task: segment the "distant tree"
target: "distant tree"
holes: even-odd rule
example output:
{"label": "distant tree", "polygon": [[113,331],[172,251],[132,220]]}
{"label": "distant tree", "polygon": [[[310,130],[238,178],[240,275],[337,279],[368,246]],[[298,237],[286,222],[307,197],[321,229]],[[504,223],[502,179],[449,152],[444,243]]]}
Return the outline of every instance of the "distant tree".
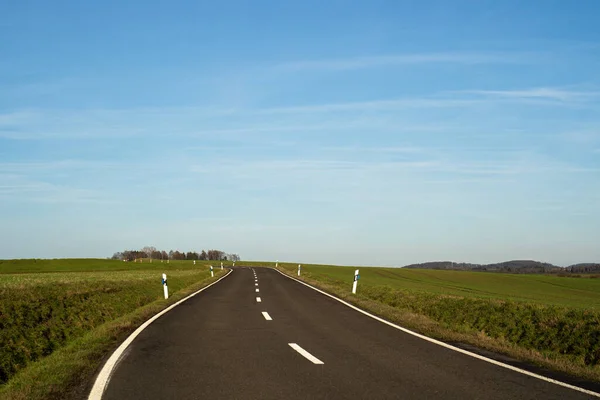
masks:
{"label": "distant tree", "polygon": [[171,250],[167,253],[165,250],[159,251],[155,247],[147,246],[140,250],[126,250],[114,253],[111,258],[117,260],[124,260],[131,261],[144,258],[178,260],[201,260],[224,261],[228,260],[233,261],[239,261],[240,259],[239,255],[234,253],[228,254],[220,250],[212,249],[207,251],[203,250],[199,253],[194,251],[182,252],[178,250]]}
{"label": "distant tree", "polygon": [[162,258],[162,254],[161,251],[156,250],[151,253],[151,258],[154,259],[160,259]]}
{"label": "distant tree", "polygon": [[221,251],[217,250],[210,250],[207,252],[208,258],[208,260],[226,260],[225,253]]}
{"label": "distant tree", "polygon": [[153,258],[152,256],[155,251],[156,253],[156,248],[152,246],[145,246],[141,251],[145,254],[147,258]]}
{"label": "distant tree", "polygon": [[132,252],[134,251],[127,250],[123,252],[123,257],[128,261],[133,261],[135,258],[135,254]]}

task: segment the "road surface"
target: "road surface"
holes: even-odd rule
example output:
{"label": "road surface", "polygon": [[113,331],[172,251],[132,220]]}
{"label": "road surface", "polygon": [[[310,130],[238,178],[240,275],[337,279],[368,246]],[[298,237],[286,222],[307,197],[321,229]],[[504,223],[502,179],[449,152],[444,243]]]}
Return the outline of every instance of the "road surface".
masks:
{"label": "road surface", "polygon": [[129,347],[114,370],[102,399],[336,399],[561,399],[589,399],[590,395],[534,378],[461,354],[402,332],[366,316],[271,269],[265,268],[236,268],[228,277],[160,317],[139,335]]}

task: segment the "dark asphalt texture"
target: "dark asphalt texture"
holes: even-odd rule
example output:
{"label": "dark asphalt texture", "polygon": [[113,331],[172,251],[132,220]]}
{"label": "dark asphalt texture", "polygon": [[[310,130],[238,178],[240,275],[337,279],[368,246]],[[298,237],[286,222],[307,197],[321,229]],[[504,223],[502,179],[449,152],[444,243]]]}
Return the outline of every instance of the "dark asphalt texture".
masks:
{"label": "dark asphalt texture", "polygon": [[[365,399],[561,399],[589,399],[588,395],[496,366],[453,351],[402,332],[368,317],[269,268],[255,268],[260,292],[256,293],[252,268],[236,268],[228,277],[159,318],[140,334],[128,349],[115,369],[102,399]],[[291,348],[287,343],[296,343],[325,364],[315,365]],[[266,321],[262,311],[267,311],[274,320]],[[256,303],[256,296],[261,296],[262,303]]]}

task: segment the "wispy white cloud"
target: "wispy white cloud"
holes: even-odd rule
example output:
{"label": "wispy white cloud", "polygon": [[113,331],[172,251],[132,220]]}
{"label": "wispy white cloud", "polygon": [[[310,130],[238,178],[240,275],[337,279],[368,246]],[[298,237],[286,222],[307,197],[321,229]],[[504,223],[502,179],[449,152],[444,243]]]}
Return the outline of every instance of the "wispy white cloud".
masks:
{"label": "wispy white cloud", "polygon": [[53,138],[70,139],[103,138],[109,139],[148,135],[173,135],[188,134],[199,127],[209,123],[214,124],[216,118],[220,123],[235,111],[229,108],[197,107],[181,106],[183,107],[158,107],[114,109],[29,109],[0,113],[0,138],[19,140],[29,140]]}
{"label": "wispy white cloud", "polygon": [[292,61],[276,65],[275,70],[294,71],[305,71],[309,70],[330,71],[349,70],[393,66],[428,64],[496,64],[519,63],[528,63],[539,60],[543,55],[534,53],[503,53],[475,52],[471,53],[451,52],[444,53],[421,53],[367,56],[332,59],[308,60]]}
{"label": "wispy white cloud", "polygon": [[25,122],[29,122],[32,118],[36,118],[37,114],[29,110],[19,110],[17,111],[7,112],[0,115],[0,126],[9,126],[14,125],[21,124]]}
{"label": "wispy white cloud", "polygon": [[63,78],[45,81],[23,82],[8,82],[0,83],[0,91],[2,91],[5,96],[30,97],[53,95],[59,95],[74,87],[82,87],[85,85],[85,81],[71,77],[69,78]]}
{"label": "wispy white cloud", "polygon": [[[211,231],[231,233],[239,234],[242,233],[252,233],[270,231],[270,232],[274,231],[282,233],[297,232],[301,233],[315,226],[311,223],[299,224],[277,224],[275,223],[271,224],[257,223],[255,222],[240,224],[240,221],[236,220],[228,224],[216,224],[211,229]],[[327,224],[319,228],[319,231],[334,232],[339,231],[346,227],[331,225]]]}
{"label": "wispy white cloud", "polygon": [[59,185],[47,182],[37,180],[33,180],[22,176],[17,176],[7,177],[0,177],[0,199],[11,200],[22,202],[65,204],[84,203],[88,204],[92,203],[103,204],[116,204],[120,202],[103,191],[76,187],[68,185]]}
{"label": "wispy white cloud", "polygon": [[379,147],[357,146],[326,146],[319,149],[321,151],[339,153],[362,153],[360,154],[369,153],[400,154],[410,154],[421,153],[427,150],[421,147],[411,146],[406,146],[398,147],[400,146]]}
{"label": "wispy white cloud", "polygon": [[429,160],[413,160],[372,162],[355,160],[329,159],[308,159],[296,158],[294,159],[277,159],[269,161],[225,161],[208,165],[204,164],[191,166],[191,172],[208,173],[212,173],[216,171],[228,171],[238,173],[244,175],[267,171],[281,172],[284,171],[297,171],[303,173],[341,171],[350,171],[367,170],[374,171],[408,169],[428,169],[436,166],[437,162]]}
{"label": "wispy white cloud", "polygon": [[125,168],[127,164],[108,161],[69,160],[52,160],[54,161],[36,162],[6,162],[0,163],[0,173],[15,173],[19,174],[35,172],[52,172],[58,170],[70,170],[93,169],[108,169]]}
{"label": "wispy white cloud", "polygon": [[470,94],[508,99],[538,99],[555,100],[563,102],[578,102],[591,101],[600,99],[600,92],[594,91],[581,91],[567,90],[559,88],[545,87],[541,87],[539,88],[533,88],[518,90],[468,90],[460,92]]}
{"label": "wispy white cloud", "polygon": [[[240,110],[194,107],[154,109],[90,110],[26,110],[0,114],[0,138],[15,140],[60,139],[86,139],[101,138],[110,139],[132,137],[154,137],[158,136],[185,137],[239,138],[256,134],[332,131],[356,129],[384,129],[391,126],[398,131],[430,131],[441,127],[430,122],[415,124],[404,120],[402,124],[390,123],[385,119],[378,118],[377,113],[391,112],[404,109],[465,107],[478,101],[472,100],[425,98],[409,98],[407,99],[338,103],[285,107],[273,107]],[[355,111],[368,111],[374,115],[347,115]],[[337,118],[336,113],[345,113],[344,118]]]}
{"label": "wispy white cloud", "polygon": [[[468,153],[447,151],[441,148],[432,149],[422,148],[374,148],[365,147],[358,155],[352,151],[347,153],[342,146],[343,151],[325,151],[320,158],[291,157],[287,159],[277,158],[270,160],[215,160],[209,163],[190,165],[190,172],[241,180],[241,182],[260,181],[262,185],[277,185],[289,178],[293,181],[297,179],[309,179],[314,183],[335,185],[356,180],[363,182],[391,182],[404,179],[423,181],[451,181],[474,182],[480,179],[494,180],[507,178],[519,180],[526,176],[545,174],[583,174],[600,172],[599,168],[581,166],[546,157],[531,151],[505,151],[489,152],[478,157]],[[389,150],[395,159],[368,156],[371,152],[382,155],[386,154]]]}
{"label": "wispy white cloud", "polygon": [[[119,138],[136,137],[202,137],[239,139],[259,135],[311,132],[336,132],[354,130],[374,131],[421,132],[464,130],[466,125],[475,123],[481,125],[481,119],[471,117],[476,107],[492,105],[499,113],[508,103],[559,106],[597,105],[600,98],[600,92],[567,90],[559,88],[533,88],[520,90],[474,90],[437,93],[427,96],[344,102],[239,109],[212,107],[185,107],[67,110],[18,110],[11,112],[0,113],[0,138],[15,140]],[[444,114],[448,109],[471,112],[468,124],[436,118],[436,113]]]}
{"label": "wispy white cloud", "polygon": [[261,114],[289,114],[312,113],[349,112],[354,111],[389,111],[397,109],[416,108],[464,107],[470,106],[481,102],[473,99],[424,97],[412,98],[355,102],[334,103],[302,106],[281,107],[269,108],[256,111]]}
{"label": "wispy white cloud", "polygon": [[591,129],[577,130],[566,132],[559,134],[560,137],[566,141],[571,143],[583,145],[594,145],[600,142],[600,128],[595,129]]}

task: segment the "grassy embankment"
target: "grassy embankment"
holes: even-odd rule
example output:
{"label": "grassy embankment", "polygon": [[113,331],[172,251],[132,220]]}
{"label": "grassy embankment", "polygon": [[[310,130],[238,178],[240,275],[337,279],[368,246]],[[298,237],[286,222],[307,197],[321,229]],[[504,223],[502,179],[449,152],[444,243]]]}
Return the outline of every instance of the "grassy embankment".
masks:
{"label": "grassy embankment", "polygon": [[[357,296],[350,294],[355,267],[303,265],[301,279],[385,318],[424,334],[444,341],[466,343],[488,350],[508,355],[518,359],[594,381],[600,381],[600,279],[579,278],[571,279],[545,275],[525,275],[454,271],[423,270],[388,268],[360,268],[360,277]],[[279,263],[280,269],[296,278],[297,264]]]}
{"label": "grassy embankment", "polygon": [[[208,262],[199,262],[196,266],[190,261],[128,263],[118,261],[89,259],[85,260],[0,260],[0,382],[0,399],[35,399],[64,398],[84,389],[82,383],[89,382],[103,358],[140,324],[167,306],[217,279],[225,273],[215,266],[215,278],[210,277]],[[170,298],[164,301],[160,276],[164,271],[168,276]]]}

